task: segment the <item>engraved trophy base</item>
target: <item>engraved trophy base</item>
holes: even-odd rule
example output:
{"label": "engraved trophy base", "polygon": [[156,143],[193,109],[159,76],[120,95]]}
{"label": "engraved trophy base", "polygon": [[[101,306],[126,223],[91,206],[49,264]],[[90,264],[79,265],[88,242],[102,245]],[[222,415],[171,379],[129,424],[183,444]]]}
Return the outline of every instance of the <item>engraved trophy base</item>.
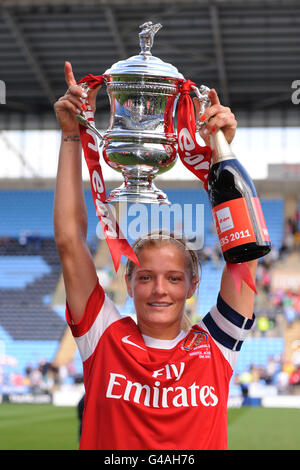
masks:
{"label": "engraved trophy base", "polygon": [[171,205],[166,194],[155,186],[155,185],[149,177],[140,179],[131,177],[131,179],[126,179],[123,184],[119,187],[111,191],[108,196],[106,202],[113,203],[119,203],[123,202],[132,203],[159,204],[164,204]]}

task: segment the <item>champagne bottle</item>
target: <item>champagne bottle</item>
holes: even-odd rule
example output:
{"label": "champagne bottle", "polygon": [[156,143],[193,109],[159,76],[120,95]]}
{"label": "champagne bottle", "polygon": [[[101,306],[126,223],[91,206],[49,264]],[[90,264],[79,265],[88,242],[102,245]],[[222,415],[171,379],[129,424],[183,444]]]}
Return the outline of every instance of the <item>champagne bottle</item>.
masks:
{"label": "champagne bottle", "polygon": [[260,202],[251,178],[233,153],[222,131],[218,131],[211,135],[212,158],[208,178],[208,194],[212,208],[213,216],[218,236],[225,261],[229,263],[240,263],[259,258],[270,252],[271,244]]}

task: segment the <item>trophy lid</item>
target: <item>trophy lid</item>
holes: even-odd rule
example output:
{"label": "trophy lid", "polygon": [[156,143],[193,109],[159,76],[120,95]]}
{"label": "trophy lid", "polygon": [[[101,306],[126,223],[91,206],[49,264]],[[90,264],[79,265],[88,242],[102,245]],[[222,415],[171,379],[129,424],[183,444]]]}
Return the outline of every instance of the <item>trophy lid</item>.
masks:
{"label": "trophy lid", "polygon": [[153,25],[153,22],[147,22],[140,26],[142,30],[139,35],[141,50],[139,55],[136,55],[124,60],[119,61],[114,64],[106,71],[104,75],[113,75],[126,74],[155,76],[179,79],[183,79],[184,78],[182,74],[178,72],[177,68],[170,64],[165,62],[151,54],[151,47],[153,46],[154,36],[158,30],[163,26],[159,23]]}

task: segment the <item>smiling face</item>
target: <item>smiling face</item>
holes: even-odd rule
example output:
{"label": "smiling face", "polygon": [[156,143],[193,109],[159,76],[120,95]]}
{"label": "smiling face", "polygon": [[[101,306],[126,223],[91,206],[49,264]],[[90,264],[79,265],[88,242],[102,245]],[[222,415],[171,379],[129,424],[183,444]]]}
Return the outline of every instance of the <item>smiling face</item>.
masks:
{"label": "smiling face", "polygon": [[180,330],[180,325],[184,311],[185,303],[186,299],[192,296],[195,290],[197,284],[197,280],[191,278],[191,270],[188,264],[186,252],[174,244],[166,243],[160,246],[148,246],[143,248],[140,252],[138,256],[141,267],[135,266],[129,279],[126,274],[126,282],[129,295],[133,298],[135,306],[139,328],[143,334],[162,339],[172,339],[176,337]]}

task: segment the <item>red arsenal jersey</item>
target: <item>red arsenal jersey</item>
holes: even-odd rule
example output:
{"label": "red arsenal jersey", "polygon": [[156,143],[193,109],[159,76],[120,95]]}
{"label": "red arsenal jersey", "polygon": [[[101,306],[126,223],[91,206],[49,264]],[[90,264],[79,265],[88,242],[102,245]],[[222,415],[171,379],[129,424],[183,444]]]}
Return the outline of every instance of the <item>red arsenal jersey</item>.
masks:
{"label": "red arsenal jersey", "polygon": [[104,292],[98,283],[88,301],[83,318],[79,323],[74,324],[67,306],[66,317],[79,349],[83,361],[84,383],[86,392],[80,449],[133,450],[168,450],[227,449],[227,404],[229,384],[240,347],[254,321],[244,317],[229,307],[219,295],[217,303],[199,324],[194,325],[188,333],[181,331],[174,340],[159,340],[142,335],[135,321],[130,317],[122,317],[114,304]]}

